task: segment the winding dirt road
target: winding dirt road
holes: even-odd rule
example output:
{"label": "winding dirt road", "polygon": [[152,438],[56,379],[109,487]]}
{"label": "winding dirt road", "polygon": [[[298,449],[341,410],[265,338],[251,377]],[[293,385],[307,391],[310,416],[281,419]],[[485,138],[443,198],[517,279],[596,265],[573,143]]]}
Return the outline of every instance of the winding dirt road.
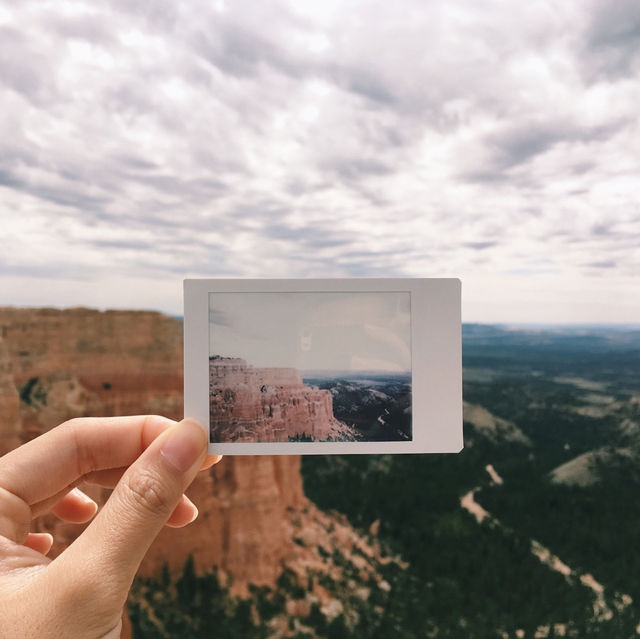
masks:
{"label": "winding dirt road", "polygon": [[[572,568],[538,541],[531,538],[531,553],[544,565],[550,569],[563,575],[568,583],[573,586],[579,583],[590,590],[594,596],[593,610],[595,619],[604,621],[609,620],[633,603],[632,599],[629,595],[615,592],[605,598],[605,588],[589,573],[582,574]],[[465,510],[474,516],[479,524],[486,523],[491,527],[498,528],[508,534],[515,534],[513,530],[503,524],[476,501],[475,494],[482,488],[478,485],[460,498],[460,504]],[[485,469],[489,476],[491,485],[503,485],[504,481],[492,465],[488,464]],[[541,626],[535,637],[547,637],[550,631],[549,626]],[[564,635],[561,628],[555,628],[556,635]],[[640,622],[636,629],[636,634],[640,635]]]}

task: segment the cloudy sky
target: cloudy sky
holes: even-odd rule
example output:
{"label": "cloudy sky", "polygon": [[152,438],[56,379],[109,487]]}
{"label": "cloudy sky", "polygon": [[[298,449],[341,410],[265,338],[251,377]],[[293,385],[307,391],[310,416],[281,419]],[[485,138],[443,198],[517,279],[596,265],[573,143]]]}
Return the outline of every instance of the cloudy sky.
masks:
{"label": "cloudy sky", "polygon": [[463,319],[467,321],[588,322],[640,322],[640,123],[640,6],[636,1],[576,0],[568,2],[378,1],[206,2],[117,1],[29,2],[19,0],[0,7],[0,304],[152,308],[181,314],[183,277],[456,276],[463,280]]}
{"label": "cloudy sky", "polygon": [[409,292],[317,292],[311,293],[297,292],[293,293],[213,293],[209,295],[209,354],[243,358],[251,365],[259,367],[292,367],[303,371],[346,370],[400,372],[411,372],[411,317],[410,296]]}

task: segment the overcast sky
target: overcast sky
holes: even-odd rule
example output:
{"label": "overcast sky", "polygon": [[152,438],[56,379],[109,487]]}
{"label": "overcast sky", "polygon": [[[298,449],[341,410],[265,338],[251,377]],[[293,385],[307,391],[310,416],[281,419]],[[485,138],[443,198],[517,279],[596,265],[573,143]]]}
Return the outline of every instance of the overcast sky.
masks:
{"label": "overcast sky", "polygon": [[181,314],[183,276],[298,277],[369,276],[456,276],[463,280],[463,319],[467,321],[588,322],[640,321],[640,122],[640,4],[634,0],[514,3],[447,0],[244,2],[211,1],[16,2],[0,7],[0,304],[152,308]]}
{"label": "overcast sky", "polygon": [[356,370],[398,372],[411,371],[411,331],[410,294],[405,292],[353,293],[317,293],[217,293],[209,295],[210,327],[210,355],[244,358],[250,365],[261,367],[293,367],[303,371],[326,370],[339,371]]}

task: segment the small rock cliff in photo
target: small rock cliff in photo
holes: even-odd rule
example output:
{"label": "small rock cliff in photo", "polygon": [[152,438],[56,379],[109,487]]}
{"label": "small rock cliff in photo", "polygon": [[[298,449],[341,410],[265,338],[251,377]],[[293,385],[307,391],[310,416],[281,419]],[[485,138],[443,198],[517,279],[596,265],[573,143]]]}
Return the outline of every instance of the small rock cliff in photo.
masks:
{"label": "small rock cliff in photo", "polygon": [[211,438],[212,442],[276,442],[299,441],[354,441],[354,435],[347,426],[333,416],[333,398],[329,391],[305,385],[299,370],[292,368],[255,368],[242,359],[212,356],[210,360],[210,416]]}

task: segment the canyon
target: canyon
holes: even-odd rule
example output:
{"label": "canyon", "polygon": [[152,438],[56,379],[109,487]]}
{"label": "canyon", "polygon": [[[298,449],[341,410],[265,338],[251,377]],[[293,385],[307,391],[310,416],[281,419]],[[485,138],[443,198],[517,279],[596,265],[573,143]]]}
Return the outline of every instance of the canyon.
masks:
{"label": "canyon", "polygon": [[330,439],[349,439],[348,427],[333,416],[332,397],[329,391],[305,385],[299,371],[294,368],[254,368],[241,358],[211,357],[209,363],[211,440],[218,442],[287,442],[293,439],[305,438],[315,441],[326,441]]}

